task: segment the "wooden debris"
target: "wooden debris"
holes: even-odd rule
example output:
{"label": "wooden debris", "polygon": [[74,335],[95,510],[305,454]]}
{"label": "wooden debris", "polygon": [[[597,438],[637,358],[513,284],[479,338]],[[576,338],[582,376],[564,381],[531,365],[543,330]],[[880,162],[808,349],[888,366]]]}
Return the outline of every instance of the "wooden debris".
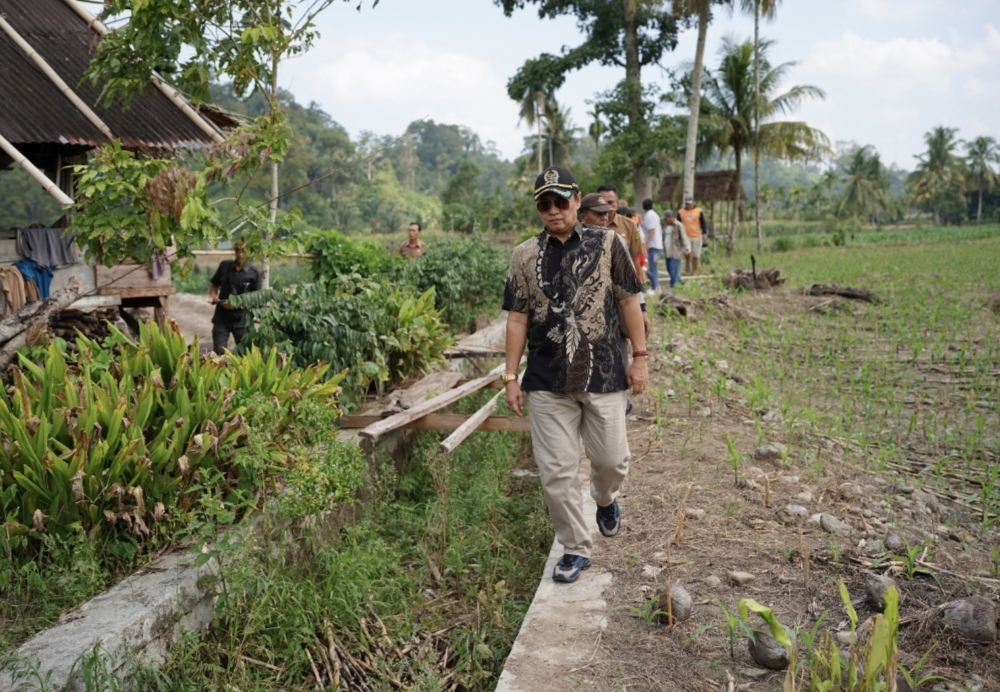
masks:
{"label": "wooden debris", "polygon": [[64,309],[77,300],[81,291],[80,281],[74,277],[70,279],[66,287],[53,294],[50,298],[40,302],[38,309],[31,312],[29,317],[18,318],[24,311],[19,311],[3,321],[2,326],[6,335],[5,344],[0,349],[0,372],[5,372],[15,357],[18,350],[29,343],[29,336],[40,333],[45,327],[50,316]]}
{"label": "wooden debris", "polygon": [[882,301],[875,294],[866,289],[858,289],[847,287],[840,287],[834,284],[830,285],[820,284],[813,284],[803,290],[807,295],[816,296],[821,296],[832,295],[877,304]]}
{"label": "wooden debris", "polygon": [[[362,618],[357,633],[346,632],[346,636],[353,641],[350,646],[335,637],[331,623],[325,623],[323,637],[318,635],[314,650],[305,649],[316,680],[310,682],[318,689],[332,689],[344,692],[371,692],[382,689],[410,690],[414,684],[414,672],[433,667],[441,672],[443,682],[454,678],[456,661],[447,634],[460,625],[455,625],[435,632],[421,631],[406,640],[393,641],[385,625],[375,611],[368,607],[372,619]],[[441,689],[456,689],[455,683]]]}
{"label": "wooden debris", "polygon": [[725,288],[732,290],[769,290],[783,284],[786,280],[780,276],[780,271],[776,268],[769,268],[755,271],[743,269],[735,269],[724,276],[722,281]]}
{"label": "wooden debris", "polygon": [[963,638],[974,642],[989,644],[995,643],[997,639],[997,609],[989,599],[979,596],[974,596],[967,598],[956,600],[943,605],[941,614],[942,622]]}

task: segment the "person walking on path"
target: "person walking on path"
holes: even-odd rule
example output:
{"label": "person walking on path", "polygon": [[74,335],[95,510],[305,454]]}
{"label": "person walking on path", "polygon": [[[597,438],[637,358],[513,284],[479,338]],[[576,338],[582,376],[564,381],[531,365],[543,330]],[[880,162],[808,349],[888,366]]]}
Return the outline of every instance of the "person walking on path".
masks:
{"label": "person walking on path", "polygon": [[665,210],[663,216],[663,235],[665,244],[666,260],[667,269],[670,277],[669,286],[672,290],[677,283],[684,283],[680,276],[682,259],[690,255],[691,251],[691,246],[684,226],[676,220],[672,210]]}
{"label": "person walking on path", "polygon": [[[591,494],[597,504],[597,524],[602,535],[612,537],[620,531],[621,517],[617,496],[628,471],[630,456],[625,426],[626,388],[640,394],[648,384],[647,351],[638,295],[643,289],[623,243],[609,229],[584,225],[576,220],[582,199],[575,177],[565,168],[549,167],[536,178],[534,197],[544,230],[513,250],[502,307],[509,312],[506,327],[504,384],[507,403],[515,415],[522,416],[527,404],[535,461],[539,469],[545,500],[558,538],[565,551],[553,571],[554,581],[573,582],[589,567],[593,541],[584,517],[579,475],[581,437],[591,464]],[[620,350],[623,328],[635,349],[632,364],[626,369]],[[526,346],[528,357],[522,385],[518,383],[517,370]]]}
{"label": "person walking on path", "polygon": [[642,219],[642,225],[645,235],[648,259],[647,270],[651,286],[648,292],[653,293],[659,289],[658,264],[658,258],[663,249],[663,233],[659,217],[654,210],[652,199],[645,199],[642,203],[644,211]]}
{"label": "person walking on path", "polygon": [[209,303],[216,306],[212,321],[213,352],[221,355],[228,346],[230,333],[235,341],[234,349],[238,347],[245,334],[244,310],[230,305],[228,300],[231,295],[239,295],[260,290],[261,286],[261,276],[259,271],[249,263],[244,242],[240,241],[234,245],[234,260],[225,260],[221,262],[211,280]]}
{"label": "person walking on path", "polygon": [[645,253],[641,234],[637,226],[628,216],[618,213],[619,207],[619,201],[616,186],[608,184],[598,187],[598,193],[610,207],[609,217],[607,227],[614,231],[624,239],[637,274],[641,282],[643,279],[643,257]]}
{"label": "person walking on path", "polygon": [[419,222],[414,222],[408,225],[408,240],[401,244],[398,250],[399,254],[405,258],[418,258],[422,257],[425,251],[426,245],[420,238],[422,227]]}
{"label": "person walking on path", "polygon": [[703,237],[707,231],[707,224],[702,210],[694,205],[694,199],[688,196],[684,201],[684,206],[678,213],[679,220],[684,227],[691,246],[690,252],[685,257],[685,270],[692,275],[697,274],[703,247]]}

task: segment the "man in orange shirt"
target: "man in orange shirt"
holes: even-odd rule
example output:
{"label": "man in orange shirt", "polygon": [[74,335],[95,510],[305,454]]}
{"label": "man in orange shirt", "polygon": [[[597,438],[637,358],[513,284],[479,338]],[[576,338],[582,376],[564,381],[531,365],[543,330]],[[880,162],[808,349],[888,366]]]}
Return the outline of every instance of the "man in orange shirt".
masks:
{"label": "man in orange shirt", "polygon": [[702,210],[694,205],[694,199],[688,196],[684,201],[684,206],[678,213],[678,217],[685,230],[691,246],[691,252],[685,255],[685,264],[686,272],[692,275],[697,274],[703,245],[703,236],[706,232],[707,226]]}

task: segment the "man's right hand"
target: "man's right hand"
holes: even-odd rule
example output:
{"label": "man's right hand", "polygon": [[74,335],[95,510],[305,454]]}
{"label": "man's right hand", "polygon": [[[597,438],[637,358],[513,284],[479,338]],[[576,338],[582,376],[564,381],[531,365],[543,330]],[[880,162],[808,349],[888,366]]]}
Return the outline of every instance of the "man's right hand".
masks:
{"label": "man's right hand", "polygon": [[524,402],[523,393],[518,382],[516,380],[505,384],[505,389],[506,399],[508,406],[513,413],[518,416],[523,416],[523,408]]}

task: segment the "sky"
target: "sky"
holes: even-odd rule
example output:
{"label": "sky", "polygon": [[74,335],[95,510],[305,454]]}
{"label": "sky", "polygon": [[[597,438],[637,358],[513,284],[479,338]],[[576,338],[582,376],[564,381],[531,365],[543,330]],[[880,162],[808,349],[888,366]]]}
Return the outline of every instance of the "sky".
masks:
{"label": "sky", "polygon": [[[799,62],[790,70],[787,85],[812,84],[826,91],[826,100],[807,104],[793,116],[823,130],[831,140],[875,145],[885,161],[910,170],[923,146],[923,135],[937,125],[959,128],[958,137],[1000,136],[1000,0],[783,0],[774,21],[762,24],[762,35],[774,41],[771,62]],[[518,124],[518,106],[506,96],[505,83],[528,58],[579,44],[582,37],[572,18],[541,20],[530,6],[509,18],[490,0],[381,0],[373,10],[367,0],[359,13],[355,2],[334,4],[319,19],[320,38],[310,52],[285,64],[280,82],[302,103],[316,102],[354,136],[362,130],[399,135],[418,117],[468,126],[510,159],[520,154],[527,128]],[[571,110],[573,123],[584,128],[591,122],[588,101],[623,78],[623,69],[593,66],[572,74],[556,97]],[[708,33],[707,67],[716,65],[722,36],[752,37],[752,19],[718,10]],[[677,49],[663,58],[663,67],[674,68],[693,61],[697,33],[692,29],[681,33]],[[643,79],[670,88],[665,72],[655,65],[644,69]]]}
{"label": "sky", "polygon": [[[959,138],[1000,135],[1000,0],[782,0],[775,21],[762,24],[762,36],[772,40],[771,63],[796,62],[785,85],[810,84],[825,90],[825,100],[808,103],[792,116],[824,131],[832,142],[845,141],[875,145],[885,163],[911,170],[924,146],[923,135],[938,124],[959,129]],[[508,19],[492,0],[382,0],[372,9],[372,0],[348,1],[335,3],[319,17],[320,38],[309,52],[282,65],[280,82],[302,104],[317,103],[354,136],[364,130],[399,136],[417,118],[467,126],[511,160],[522,152],[527,126],[518,122],[518,105],[506,96],[506,82],[527,59],[583,41],[573,18],[541,19],[530,5]],[[611,88],[625,76],[623,68],[592,66],[571,74],[556,97],[570,109],[573,123],[586,129],[594,95]],[[719,9],[709,30],[705,64],[710,70],[717,62],[722,37],[752,38],[753,19]],[[676,49],[662,58],[663,68],[674,69],[694,61],[696,30],[682,31]],[[670,88],[665,70],[653,65],[643,70],[643,81]]]}

